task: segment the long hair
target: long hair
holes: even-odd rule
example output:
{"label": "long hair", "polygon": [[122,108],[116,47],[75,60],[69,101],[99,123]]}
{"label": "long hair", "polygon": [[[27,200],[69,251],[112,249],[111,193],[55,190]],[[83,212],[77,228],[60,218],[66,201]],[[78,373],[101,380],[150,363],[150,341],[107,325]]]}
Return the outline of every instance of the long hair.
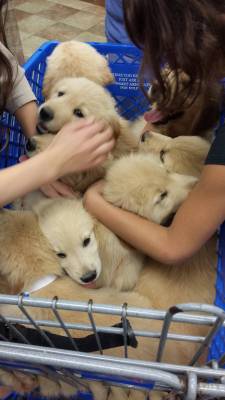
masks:
{"label": "long hair", "polygon": [[143,59],[140,73],[142,85],[144,77],[149,74],[155,78],[159,85],[162,96],[162,104],[165,108],[169,107],[170,98],[169,89],[162,74],[162,66],[166,63],[175,71],[176,81],[176,94],[179,90],[179,85],[178,78],[180,69],[184,71],[189,75],[190,79],[189,87],[187,93],[187,98],[195,98],[198,94],[203,84],[214,79],[219,79],[218,69],[225,67],[225,0],[123,0],[124,15],[126,27],[131,40],[143,51]]}
{"label": "long hair", "polygon": [[[6,103],[7,100],[12,90],[13,86],[13,69],[11,64],[9,60],[6,56],[1,50],[0,53],[0,111],[3,111],[5,107]],[[5,25],[7,14],[7,8],[8,4],[7,0],[0,0],[0,41],[6,46],[4,47],[8,47],[7,42],[5,31]]]}

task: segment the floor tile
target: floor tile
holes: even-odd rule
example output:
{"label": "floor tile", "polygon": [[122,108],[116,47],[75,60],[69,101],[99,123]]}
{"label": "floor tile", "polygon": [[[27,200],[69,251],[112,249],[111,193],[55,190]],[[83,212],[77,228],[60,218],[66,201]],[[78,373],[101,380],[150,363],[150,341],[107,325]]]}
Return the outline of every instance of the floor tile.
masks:
{"label": "floor tile", "polygon": [[[64,19],[68,17],[69,16],[74,15],[79,11],[75,9],[72,9],[69,7],[63,5],[57,4],[52,3],[51,7],[47,10],[44,11],[45,18],[52,19],[56,22],[56,21],[60,21],[64,22]],[[39,13],[35,14],[37,15],[42,16],[43,13],[41,12]]]}
{"label": "floor tile", "polygon": [[33,1],[26,2],[16,6],[15,8],[32,14],[35,14],[39,12],[44,11],[49,8],[50,8],[52,3],[46,0],[31,0]]}
{"label": "floor tile", "polygon": [[105,36],[97,35],[94,34],[88,31],[85,32],[85,31],[74,37],[74,39],[87,42],[105,42],[106,40]]}
{"label": "floor tile", "polygon": [[100,23],[96,25],[89,29],[89,32],[94,34],[96,35],[105,36],[105,24],[104,22],[100,22]]}
{"label": "floor tile", "polygon": [[48,40],[55,40],[64,41],[73,39],[77,35],[81,33],[81,29],[67,25],[63,23],[58,23],[53,25],[48,28],[38,32],[41,37],[45,37]]}
{"label": "floor tile", "polygon": [[77,12],[74,16],[71,16],[65,19],[64,22],[64,23],[81,29],[85,31],[94,26],[103,19],[102,18],[100,15],[100,17],[94,14],[85,12],[83,11],[79,11],[81,12]]}
{"label": "floor tile", "polygon": [[86,7],[82,10],[85,12],[90,12],[94,14],[104,16],[105,14],[105,10],[104,8],[93,4],[89,4],[87,3]]}
{"label": "floor tile", "polygon": [[42,17],[38,17],[34,15],[30,15],[30,16],[18,22],[19,28],[25,32],[30,32],[34,34],[38,33],[40,31],[49,27],[55,23],[55,21]]}
{"label": "floor tile", "polygon": [[12,7],[14,8],[16,6],[24,3],[28,1],[26,0],[13,0]]}
{"label": "floor tile", "polygon": [[84,9],[87,5],[87,3],[83,1],[77,0],[50,0],[51,2],[58,3],[62,5],[68,6],[72,8],[74,8],[80,10]]}
{"label": "floor tile", "polygon": [[17,9],[14,10],[15,16],[17,21],[21,21],[21,20],[30,16],[31,15],[27,12]]}
{"label": "floor tile", "polygon": [[33,35],[33,36],[28,37],[23,40],[23,47],[25,59],[26,59],[32,55],[35,51],[38,48],[46,41],[44,38],[37,36]]}
{"label": "floor tile", "polygon": [[27,32],[24,32],[20,30],[20,37],[23,44],[24,39],[28,38],[28,37],[32,36],[32,34]]}
{"label": "floor tile", "polygon": [[104,7],[105,5],[105,0],[82,0],[85,2],[97,5]]}

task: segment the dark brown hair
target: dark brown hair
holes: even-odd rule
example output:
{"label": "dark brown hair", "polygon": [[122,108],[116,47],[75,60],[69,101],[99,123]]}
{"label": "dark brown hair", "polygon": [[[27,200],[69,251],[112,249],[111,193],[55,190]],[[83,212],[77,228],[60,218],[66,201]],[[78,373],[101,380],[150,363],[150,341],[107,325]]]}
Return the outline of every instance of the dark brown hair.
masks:
{"label": "dark brown hair", "polygon": [[[125,22],[128,33],[131,39],[144,53],[141,71],[141,80],[143,84],[143,76],[150,75],[158,81],[162,96],[164,107],[168,107],[169,97],[168,88],[161,72],[161,66],[168,62],[169,67],[175,71],[176,77],[177,92],[179,89],[178,74],[180,69],[186,72],[190,78],[189,88],[187,97],[195,98],[198,94],[204,82],[207,83],[209,80],[222,78],[222,68],[225,68],[225,0],[123,0]],[[218,71],[221,67],[221,77]]]}
{"label": "dark brown hair", "polygon": [[[9,60],[4,53],[0,50],[0,112],[1,110],[2,112],[5,107],[6,102],[12,90],[13,86],[13,71],[12,66]],[[0,0],[0,41],[7,47],[8,47],[7,42],[5,31],[5,25],[7,14],[7,7],[8,3],[7,0]]]}

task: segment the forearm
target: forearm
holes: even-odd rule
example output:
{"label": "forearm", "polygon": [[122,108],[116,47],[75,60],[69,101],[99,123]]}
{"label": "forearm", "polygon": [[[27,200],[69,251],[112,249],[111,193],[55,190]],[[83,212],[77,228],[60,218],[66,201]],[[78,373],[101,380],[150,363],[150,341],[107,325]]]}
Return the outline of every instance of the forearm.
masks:
{"label": "forearm", "polygon": [[170,227],[166,228],[144,219],[138,216],[115,207],[104,200],[101,194],[97,193],[91,189],[86,195],[85,206],[96,218],[117,235],[134,247],[153,258],[161,262],[169,264],[179,264],[195,254],[202,246],[213,234],[225,218],[225,187],[224,183],[225,166],[210,166],[205,168],[205,172],[200,182],[179,209]]}
{"label": "forearm", "polygon": [[100,222],[122,239],[145,254],[150,256],[162,262],[167,263],[171,263],[171,253],[170,238],[168,234],[168,229],[145,219],[137,215],[116,207],[105,201],[103,197],[99,195],[99,196],[95,198],[91,205],[87,199],[86,205],[88,209]]}
{"label": "forearm", "polygon": [[15,111],[15,115],[20,124],[22,128],[22,130],[26,137],[31,137],[36,134],[37,116],[38,109],[35,101],[30,101],[19,108]]}
{"label": "forearm", "polygon": [[56,173],[54,166],[54,157],[51,157],[50,151],[47,153],[43,152],[32,158],[22,163],[5,169],[0,171],[0,208],[7,204],[22,196],[31,191],[38,189],[41,185],[46,184],[52,181],[57,178]]}

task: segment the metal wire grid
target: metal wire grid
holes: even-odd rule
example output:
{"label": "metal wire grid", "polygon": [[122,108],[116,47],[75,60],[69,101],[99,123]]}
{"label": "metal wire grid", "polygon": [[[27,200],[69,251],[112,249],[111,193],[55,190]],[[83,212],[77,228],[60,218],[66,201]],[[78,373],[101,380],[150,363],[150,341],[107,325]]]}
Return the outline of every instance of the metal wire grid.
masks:
{"label": "metal wire grid", "polygon": [[[1,336],[0,349],[0,367],[9,370],[19,370],[38,375],[43,375],[54,381],[65,381],[77,389],[88,390],[85,380],[97,380],[110,385],[116,385],[148,391],[153,389],[158,390],[173,391],[186,400],[194,400],[199,396],[207,396],[207,398],[225,398],[225,370],[221,368],[225,363],[225,355],[218,360],[210,362],[207,366],[199,367],[196,364],[204,350],[208,348],[214,336],[222,326],[225,326],[225,315],[224,311],[215,306],[198,304],[181,304],[170,308],[167,312],[150,309],[129,308],[126,303],[122,306],[95,304],[91,300],[87,303],[67,301],[30,298],[26,295],[14,296],[0,295],[0,305],[17,305],[24,317],[18,318],[1,316],[1,320],[5,323],[10,331],[19,338],[21,343],[10,343],[6,337]],[[129,348],[127,342],[127,320],[132,317],[163,321],[162,332],[134,330],[135,337],[159,338],[158,352],[155,362],[129,359]],[[166,364],[162,362],[165,346],[168,340],[181,341],[198,343],[199,347],[197,351],[191,358],[189,366]],[[100,332],[117,334],[123,336],[124,358],[105,356],[102,349],[100,338]],[[99,352],[99,354],[89,354],[80,352],[73,335],[75,330],[84,331],[91,331],[95,338]],[[204,325],[210,328],[206,337],[170,333],[169,329],[172,321],[178,323],[188,323],[196,325]],[[60,328],[70,341],[75,351],[56,348],[44,331],[44,327]],[[30,344],[26,337],[22,335],[15,324],[27,325],[37,330],[47,346],[34,346]],[[122,319],[122,328],[99,326],[95,324],[94,314],[114,315]],[[86,324],[66,323],[59,312],[63,310],[87,313],[90,323]],[[54,320],[34,320],[28,311],[27,307],[51,309],[55,318]],[[192,312],[201,313],[196,315]]]}

